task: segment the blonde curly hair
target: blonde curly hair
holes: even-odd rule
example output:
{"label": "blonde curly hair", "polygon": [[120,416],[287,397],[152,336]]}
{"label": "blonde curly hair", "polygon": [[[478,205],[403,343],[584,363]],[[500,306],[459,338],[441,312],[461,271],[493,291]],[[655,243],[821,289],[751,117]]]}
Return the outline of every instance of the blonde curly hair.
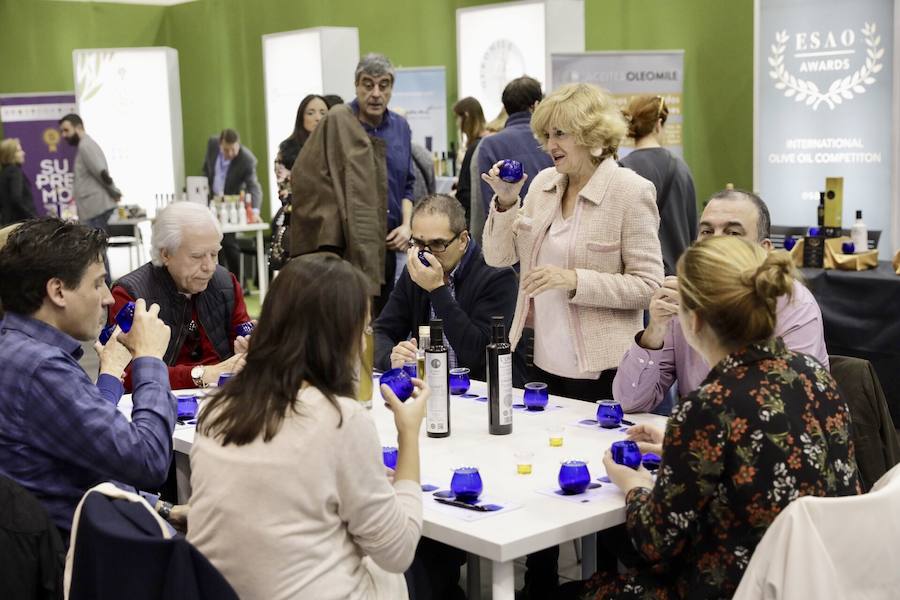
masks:
{"label": "blonde curly hair", "polygon": [[598,163],[610,156],[615,157],[619,146],[627,133],[628,126],[610,93],[594,85],[582,83],[573,83],[561,87],[546,97],[538,106],[532,115],[531,126],[535,136],[545,149],[548,138],[547,130],[557,129],[572,135],[578,145],[588,148],[594,158],[594,162]]}

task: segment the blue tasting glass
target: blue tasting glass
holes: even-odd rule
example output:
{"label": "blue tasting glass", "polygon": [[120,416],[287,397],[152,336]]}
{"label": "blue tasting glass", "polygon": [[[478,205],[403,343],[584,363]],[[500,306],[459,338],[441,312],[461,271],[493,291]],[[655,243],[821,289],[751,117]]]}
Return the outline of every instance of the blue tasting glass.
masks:
{"label": "blue tasting glass", "polygon": [[417,363],[412,362],[410,363],[405,363],[403,366],[403,371],[411,378],[417,377]]}
{"label": "blue tasting glass", "polygon": [[102,328],[99,338],[100,344],[105,345],[111,337],[116,325],[125,333],[129,332],[132,326],[135,308],[135,302],[128,302],[121,308],[114,318],[114,322]]}
{"label": "blue tasting glass", "polygon": [[784,239],[783,246],[786,251],[791,251],[795,246],[797,241],[792,235],[787,235]]}
{"label": "blue tasting glass", "polygon": [[470,387],[470,369],[466,368],[455,368],[450,370],[449,377],[450,393],[453,395],[460,395],[466,393]]}
{"label": "blue tasting glass", "polygon": [[534,411],[540,411],[544,410],[548,403],[549,393],[547,384],[542,382],[528,382],[524,387],[523,402],[527,410]]}
{"label": "blue tasting glass", "polygon": [[387,385],[394,393],[401,402],[405,401],[412,395],[414,388],[413,384],[409,376],[403,368],[395,368],[387,371],[382,374],[379,380],[379,385]]}
{"label": "blue tasting glass", "polygon": [[385,466],[392,469],[396,469],[396,467],[398,456],[398,447],[382,447],[383,461]]}
{"label": "blue tasting glass", "polygon": [[651,471],[654,471],[658,469],[661,463],[661,457],[654,453],[647,453],[642,455],[642,463],[644,467]]}
{"label": "blue tasting glass", "polygon": [[621,440],[613,443],[611,449],[613,460],[618,464],[626,466],[636,470],[642,462],[642,455],[636,442],[629,440]]}
{"label": "blue tasting glass", "polygon": [[454,470],[451,482],[451,490],[459,501],[466,502],[473,502],[477,501],[483,490],[483,485],[479,470],[475,467],[461,467]]}
{"label": "blue tasting glass", "polygon": [[198,404],[197,396],[191,395],[189,396],[181,396],[177,397],[177,419],[193,419],[196,415]]}
{"label": "blue tasting glass", "polygon": [[229,379],[233,376],[233,373],[223,373],[219,376],[217,384],[219,388],[226,384]]}
{"label": "blue tasting glass", "polygon": [[508,159],[503,161],[499,170],[499,175],[502,180],[510,183],[514,183],[522,179],[524,172],[523,166],[519,161]]}
{"label": "blue tasting glass", "polygon": [[568,495],[580,494],[586,490],[591,480],[589,471],[586,462],[579,460],[569,460],[562,463],[558,477],[558,482],[563,492]]}
{"label": "blue tasting glass", "polygon": [[422,264],[426,267],[431,267],[430,263],[425,256],[424,250],[420,250],[418,253],[418,258]]}
{"label": "blue tasting glass", "polygon": [[850,242],[843,242],[841,247],[843,254],[855,254],[855,245],[852,241]]}
{"label": "blue tasting glass", "polygon": [[249,321],[244,323],[240,324],[235,327],[235,332],[236,336],[243,337],[250,336],[254,330],[254,326],[252,322]]}
{"label": "blue tasting glass", "polygon": [[613,400],[600,400],[598,404],[596,419],[600,426],[606,428],[613,428],[619,425],[624,415],[624,411],[619,403]]}

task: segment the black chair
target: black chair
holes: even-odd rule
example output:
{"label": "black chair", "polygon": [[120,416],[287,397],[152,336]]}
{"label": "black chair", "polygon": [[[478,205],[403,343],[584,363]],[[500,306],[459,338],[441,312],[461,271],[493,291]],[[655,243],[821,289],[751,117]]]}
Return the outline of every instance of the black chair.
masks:
{"label": "black chair", "polygon": [[850,431],[855,450],[857,466],[864,491],[868,491],[877,480],[900,461],[900,439],[891,418],[879,380],[870,362],[864,359],[842,356],[829,356],[831,373],[837,384],[843,398],[849,406],[851,421]]}
{"label": "black chair", "polygon": [[65,558],[65,548],[59,532],[41,503],[29,492],[12,479],[0,476],[0,598],[23,600],[57,600],[63,598],[63,573]]}
{"label": "black chair", "polygon": [[236,600],[238,596],[224,578],[207,559],[182,536],[167,537],[162,533],[161,524],[146,503],[111,497],[96,488],[87,492],[77,516],[77,528],[73,532],[71,583],[68,600],[109,600],[125,598],[132,600]]}

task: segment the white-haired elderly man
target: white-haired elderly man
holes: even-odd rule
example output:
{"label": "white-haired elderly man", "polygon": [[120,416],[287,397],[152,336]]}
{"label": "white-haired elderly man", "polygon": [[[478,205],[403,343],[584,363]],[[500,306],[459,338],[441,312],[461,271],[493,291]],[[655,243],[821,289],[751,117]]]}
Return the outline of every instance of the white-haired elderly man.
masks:
{"label": "white-haired elderly man", "polygon": [[[235,372],[242,367],[246,340],[236,336],[236,327],[251,320],[247,312],[242,290],[235,276],[217,263],[223,235],[218,223],[203,205],[187,202],[175,202],[158,213],[152,228],[151,261],[118,280],[111,289],[115,302],[109,312],[110,323],[122,306],[137,298],[144,298],[148,305],[155,303],[160,306],[159,317],[171,328],[171,337],[163,360],[167,365],[172,389],[201,388],[216,383],[220,374]],[[125,388],[131,390],[130,372],[126,371]]]}

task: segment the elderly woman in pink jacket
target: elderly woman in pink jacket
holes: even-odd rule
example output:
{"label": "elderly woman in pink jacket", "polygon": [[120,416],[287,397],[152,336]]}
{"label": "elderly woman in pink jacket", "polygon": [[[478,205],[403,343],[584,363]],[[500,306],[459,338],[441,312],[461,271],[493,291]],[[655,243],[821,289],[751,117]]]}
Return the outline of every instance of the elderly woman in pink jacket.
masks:
{"label": "elderly woman in pink jacket", "polygon": [[652,183],[617,163],[615,153],[628,128],[610,95],[594,85],[570,83],[549,95],[533,112],[532,130],[555,164],[540,172],[531,184],[523,203],[518,196],[525,178],[512,184],[499,178],[502,160],[481,176],[495,191],[482,239],[485,261],[495,267],[520,264],[521,280],[510,340],[515,347],[525,326],[534,326],[534,379],[547,382],[552,393],[585,400],[612,398],[611,387],[617,365],[642,325],[642,313],[663,277],[656,192]]}

